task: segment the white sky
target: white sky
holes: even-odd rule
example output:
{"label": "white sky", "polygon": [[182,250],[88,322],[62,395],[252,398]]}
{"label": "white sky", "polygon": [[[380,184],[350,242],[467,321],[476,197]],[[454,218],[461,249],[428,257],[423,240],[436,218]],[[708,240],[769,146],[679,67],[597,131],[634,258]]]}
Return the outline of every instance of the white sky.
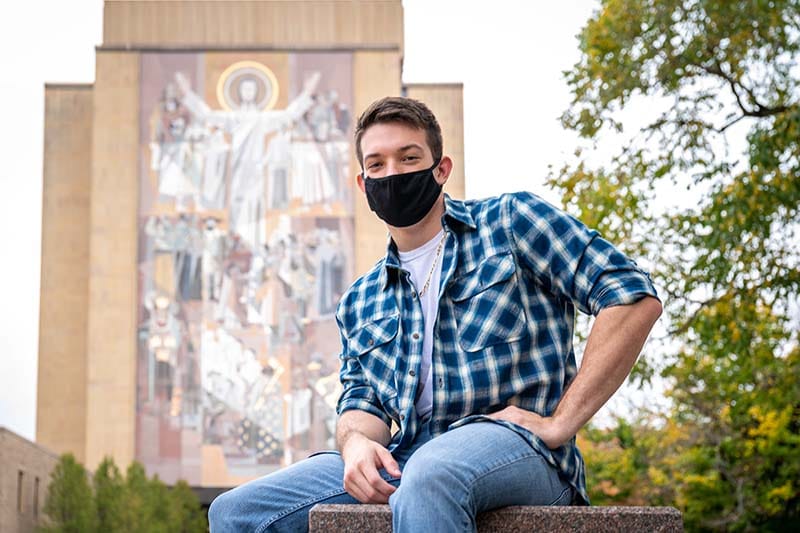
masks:
{"label": "white sky", "polygon": [[[576,35],[597,4],[596,0],[572,0],[561,2],[534,2],[527,0],[404,0],[406,37],[403,82],[464,82],[465,163],[467,197],[483,197],[521,189],[536,191],[553,200],[541,187],[550,163],[557,167],[572,154],[577,137],[563,130],[556,119],[569,103],[569,93],[561,74],[578,60]],[[102,41],[102,4],[100,0],[0,2],[0,92],[3,122],[0,132],[0,294],[4,301],[0,305],[0,424],[32,440],[35,435],[35,416],[38,337],[44,90],[44,82],[94,82],[94,47]]]}

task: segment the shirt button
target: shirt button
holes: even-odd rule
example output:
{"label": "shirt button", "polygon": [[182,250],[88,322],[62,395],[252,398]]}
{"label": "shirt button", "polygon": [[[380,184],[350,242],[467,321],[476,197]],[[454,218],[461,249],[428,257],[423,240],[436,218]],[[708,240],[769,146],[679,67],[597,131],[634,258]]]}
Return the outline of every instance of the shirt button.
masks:
{"label": "shirt button", "polygon": [[441,378],[438,379],[438,384],[441,386],[443,386],[443,379]]}
{"label": "shirt button", "polygon": [[417,297],[417,293],[416,291],[412,291],[411,295],[413,299],[416,299]]}
{"label": "shirt button", "polygon": [[405,415],[403,414],[401,414],[400,417],[401,420],[405,420]]}
{"label": "shirt button", "polygon": [[413,377],[417,374],[415,372],[414,370],[410,370],[409,373],[410,376]]}
{"label": "shirt button", "polygon": [[368,345],[370,346],[374,345],[374,341],[373,339],[369,339],[368,341]]}
{"label": "shirt button", "polygon": [[418,340],[420,336],[418,333],[414,333],[412,336],[412,337],[414,340]]}

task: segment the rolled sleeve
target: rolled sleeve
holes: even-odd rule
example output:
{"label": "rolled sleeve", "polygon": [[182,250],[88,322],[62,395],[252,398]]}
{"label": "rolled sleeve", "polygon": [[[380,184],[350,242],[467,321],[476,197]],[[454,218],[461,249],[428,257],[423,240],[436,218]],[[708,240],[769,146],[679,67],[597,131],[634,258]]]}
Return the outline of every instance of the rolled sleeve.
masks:
{"label": "rolled sleeve", "polygon": [[342,345],[341,360],[341,366],[339,376],[343,389],[338,401],[336,410],[338,416],[349,410],[361,410],[377,416],[388,426],[392,423],[389,417],[384,411],[372,386],[367,382],[362,368],[358,358],[351,355],[348,350],[347,341],[341,321],[337,315],[337,323],[339,328]]}
{"label": "rolled sleeve", "polygon": [[584,313],[595,315],[605,308],[610,306],[631,304],[647,296],[658,297],[649,275],[594,230],[589,229],[580,221],[529,193],[513,194],[509,212],[512,234],[521,262],[529,269],[544,288],[571,301]]}

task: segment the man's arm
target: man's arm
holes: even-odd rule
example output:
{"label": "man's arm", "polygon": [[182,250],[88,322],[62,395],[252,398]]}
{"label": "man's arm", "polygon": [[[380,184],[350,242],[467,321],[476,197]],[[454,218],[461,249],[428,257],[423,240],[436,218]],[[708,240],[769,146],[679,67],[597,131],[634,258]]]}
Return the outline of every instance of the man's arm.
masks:
{"label": "man's arm", "polygon": [[636,303],[609,307],[601,311],[597,316],[588,339],[581,366],[575,378],[565,393],[552,416],[543,417],[535,413],[512,406],[492,414],[492,418],[507,420],[527,428],[544,441],[547,446],[554,449],[571,439],[578,431],[606,402],[625,380],[637,358],[652,327],[662,312],[661,303],[654,297],[645,297]]}
{"label": "man's arm", "polygon": [[494,418],[505,419],[528,428],[551,448],[556,448],[570,439],[589,420],[620,386],[630,371],[653,325],[661,313],[662,308],[648,275],[610,243],[576,219],[531,194],[518,193],[509,196],[510,200],[506,207],[510,233],[520,262],[544,289],[572,302],[584,313],[596,315],[595,323],[588,339],[581,367],[551,416],[546,417],[514,407],[509,407],[493,414]]}
{"label": "man's arm", "polygon": [[389,428],[380,418],[364,411],[356,410],[350,410],[342,413],[337,422],[336,431],[336,438],[338,449],[343,452],[348,440],[352,437],[358,435],[365,437],[380,444],[385,447],[388,445],[391,439]]}
{"label": "man's arm", "polygon": [[386,447],[391,439],[389,425],[391,421],[382,409],[374,391],[366,379],[358,357],[349,357],[348,344],[341,318],[338,312],[336,318],[342,341],[342,365],[339,376],[343,389],[337,405],[338,418],[336,433],[337,444],[345,464],[344,475],[344,489],[362,503],[387,503],[389,497],[396,489],[381,477],[378,470],[382,468],[395,477],[400,477],[399,466]]}
{"label": "man's arm", "polygon": [[396,489],[380,476],[378,469],[382,468],[395,477],[400,477],[399,466],[386,447],[391,439],[389,428],[380,418],[364,411],[351,410],[343,412],[337,421],[337,443],[345,463],[344,480],[344,489],[362,503],[387,503],[389,497]]}

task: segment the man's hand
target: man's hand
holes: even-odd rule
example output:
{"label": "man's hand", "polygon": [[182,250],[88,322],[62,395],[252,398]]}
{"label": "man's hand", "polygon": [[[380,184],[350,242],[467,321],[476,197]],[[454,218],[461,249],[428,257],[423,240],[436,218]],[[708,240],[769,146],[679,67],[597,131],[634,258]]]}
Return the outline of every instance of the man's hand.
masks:
{"label": "man's hand", "polygon": [[538,437],[551,449],[557,448],[569,440],[573,436],[568,434],[557,424],[556,420],[551,417],[543,417],[531,411],[526,410],[513,406],[509,406],[499,411],[486,416],[498,420],[503,420],[514,423],[527,429]]}
{"label": "man's hand", "polygon": [[342,457],[345,463],[344,478],[344,489],[361,503],[382,504],[388,503],[389,496],[397,489],[381,477],[378,471],[381,468],[385,469],[391,476],[400,477],[401,473],[398,465],[390,453],[385,447],[361,434],[356,433],[349,436],[342,449]]}

